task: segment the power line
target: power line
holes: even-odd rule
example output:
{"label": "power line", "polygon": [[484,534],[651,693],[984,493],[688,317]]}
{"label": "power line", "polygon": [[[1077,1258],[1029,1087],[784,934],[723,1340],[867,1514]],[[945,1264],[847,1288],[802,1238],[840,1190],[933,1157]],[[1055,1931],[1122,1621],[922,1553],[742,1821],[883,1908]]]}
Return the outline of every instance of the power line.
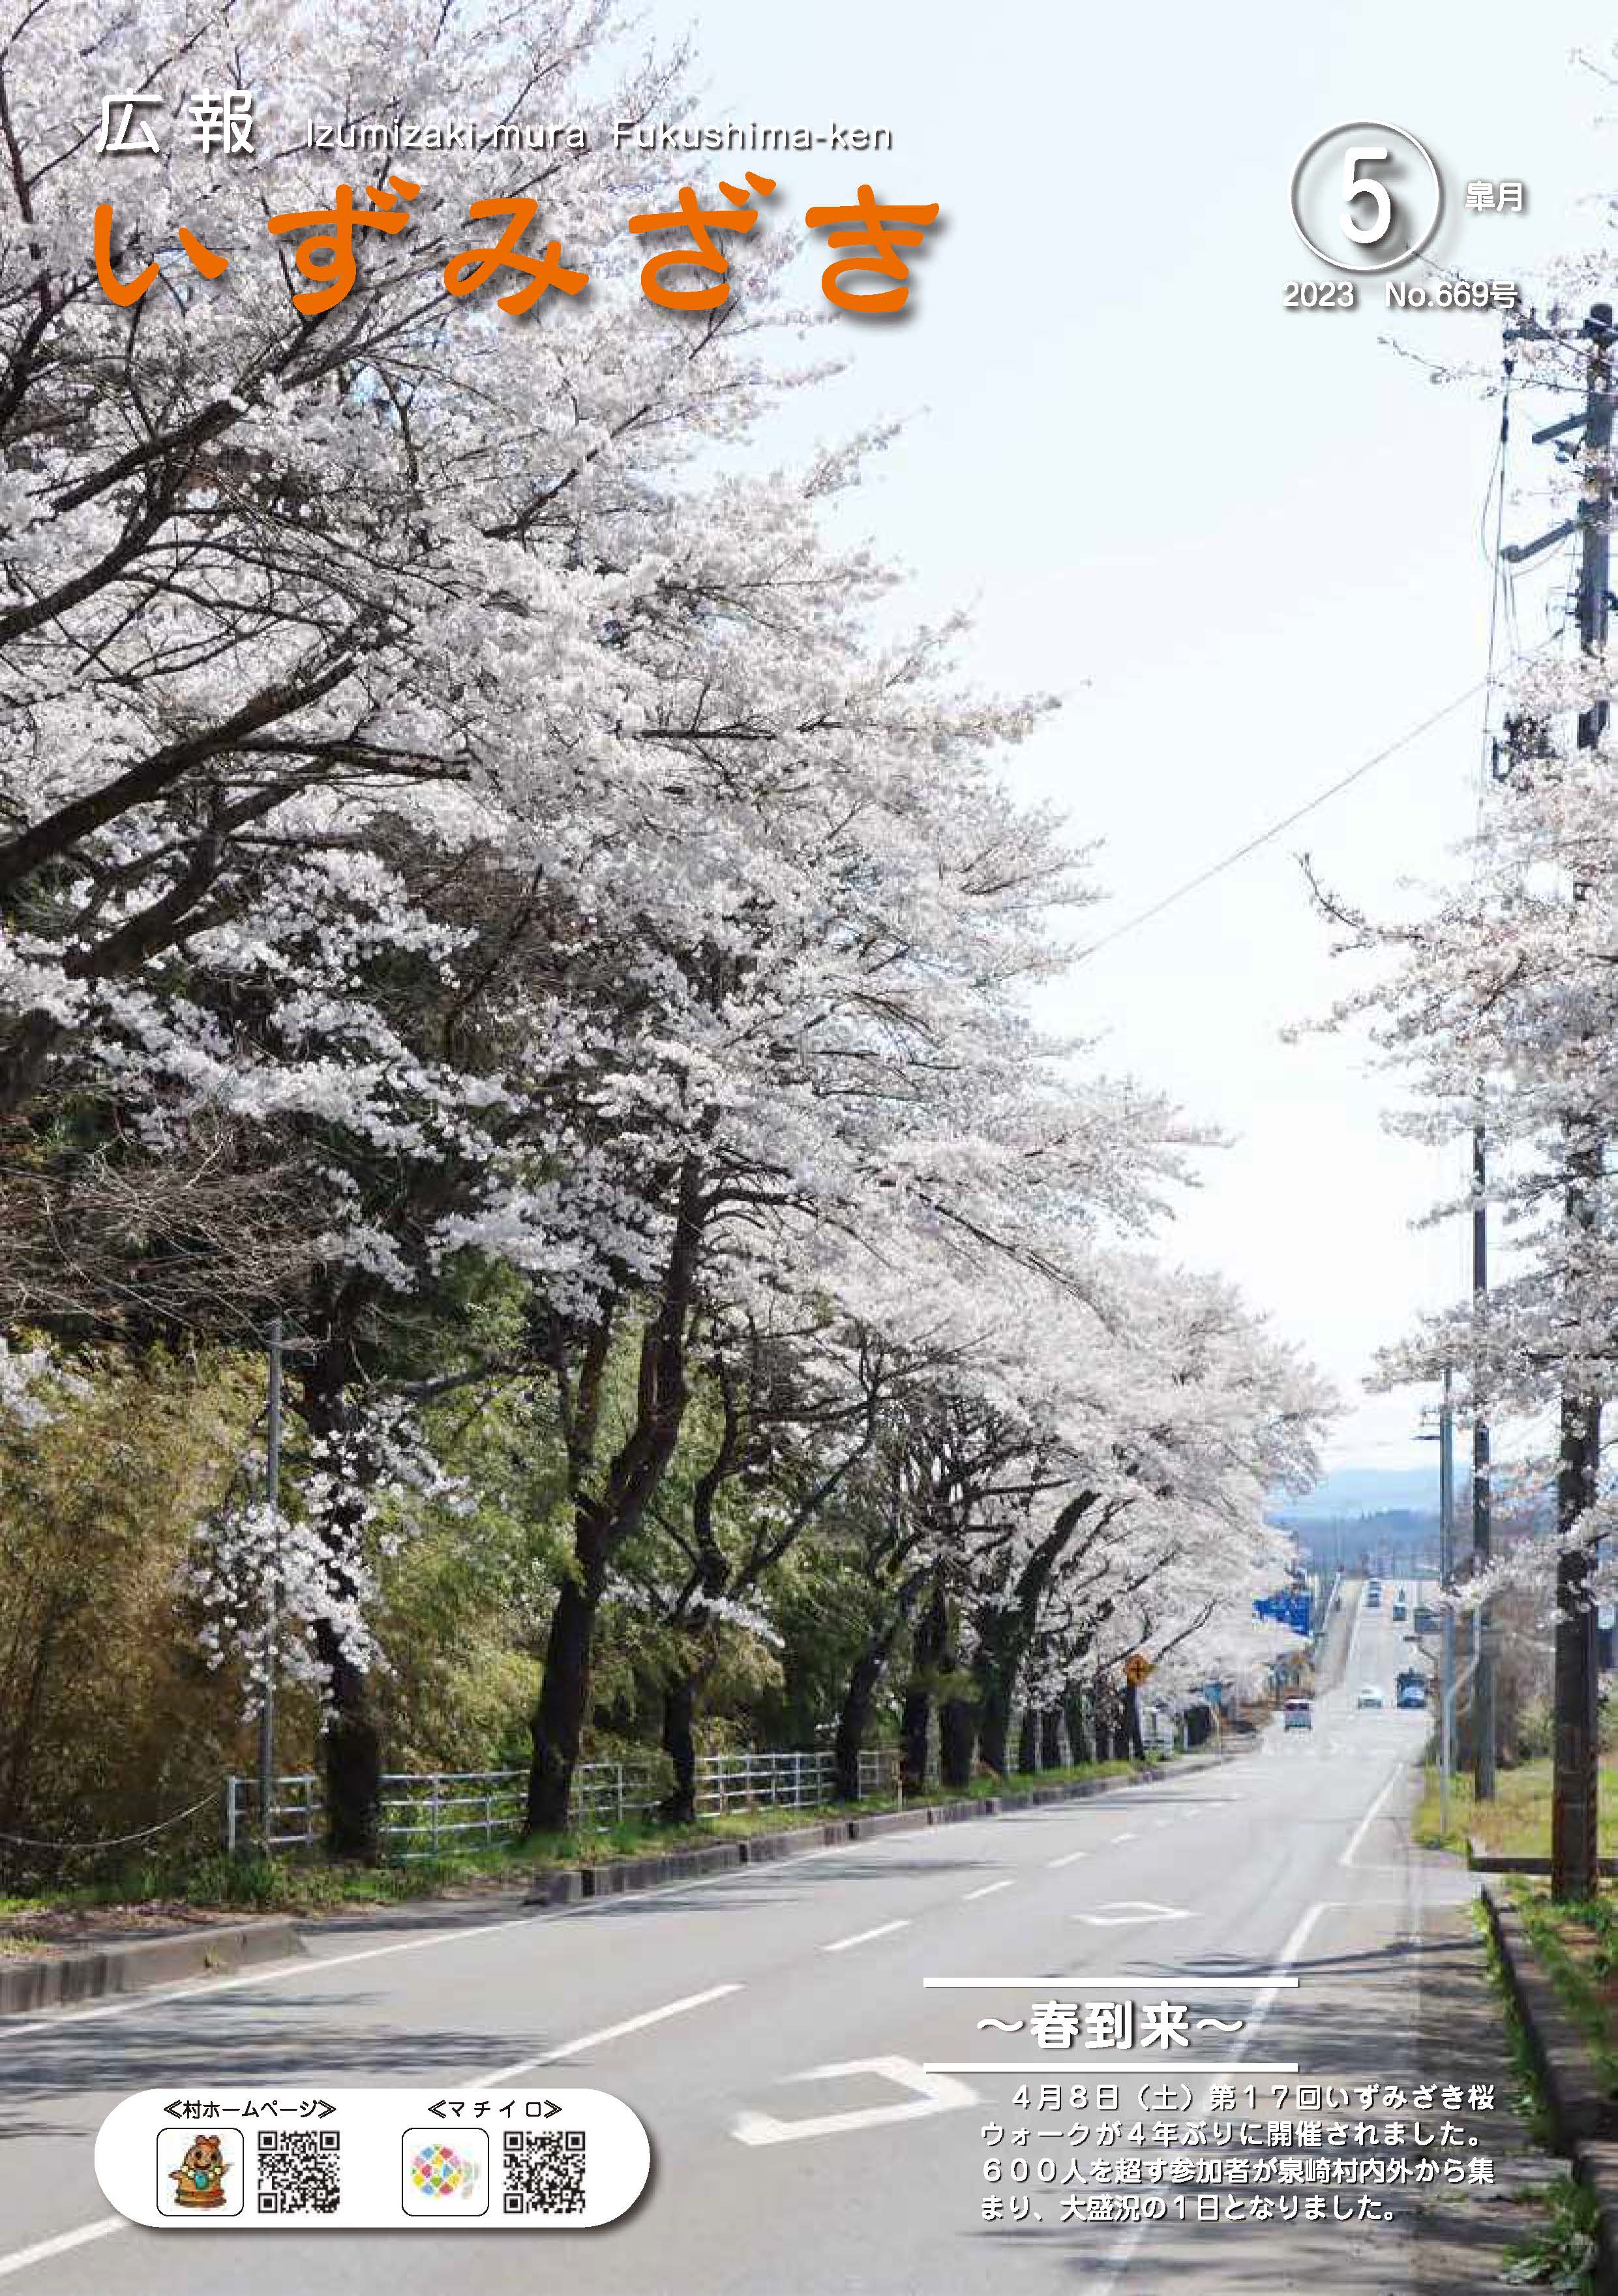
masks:
{"label": "power line", "polygon": [[1478,680],[1389,744],[1313,795],[1307,801],[1144,909],[1127,919],[1076,954],[1073,963],[1082,963],[1166,911],[1258,850],[1409,746],[1485,692],[1489,680]]}

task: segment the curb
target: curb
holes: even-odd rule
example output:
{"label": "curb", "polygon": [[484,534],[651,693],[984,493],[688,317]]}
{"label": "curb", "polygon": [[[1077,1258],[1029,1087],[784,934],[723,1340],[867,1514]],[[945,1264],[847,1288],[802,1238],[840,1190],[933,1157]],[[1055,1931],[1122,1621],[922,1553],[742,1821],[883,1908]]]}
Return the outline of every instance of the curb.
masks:
{"label": "curb", "polygon": [[0,1961],[0,2015],[31,2011],[132,1991],[201,1973],[225,1972],[262,1962],[300,1956],[306,1948],[292,1918],[281,1916],[84,1949],[37,1959]]}
{"label": "curb", "polygon": [[[1467,1836],[1467,1862],[1468,1870],[1489,1874],[1549,1875],[1552,1861],[1547,1857],[1489,1852],[1475,1836]],[[1598,1859],[1598,1871],[1608,1879],[1618,1875],[1618,1858],[1607,1857]]]}
{"label": "curb", "polygon": [[1618,2098],[1607,2089],[1583,2037],[1563,2007],[1553,1981],[1538,1959],[1516,1906],[1486,1880],[1480,1890],[1483,1902],[1546,2101],[1558,2145],[1571,2156],[1576,2176],[1595,2199],[1604,2289],[1618,2288]]}
{"label": "curb", "polygon": [[526,1906],[563,1906],[596,1900],[756,1864],[780,1861],[816,1849],[895,1833],[999,1816],[1023,1808],[1093,1798],[1123,1786],[1186,1775],[1220,1764],[1220,1756],[1195,1754],[1165,1765],[1145,1766],[1114,1776],[839,1819],[699,1848],[563,1870],[540,1878],[520,1901]]}

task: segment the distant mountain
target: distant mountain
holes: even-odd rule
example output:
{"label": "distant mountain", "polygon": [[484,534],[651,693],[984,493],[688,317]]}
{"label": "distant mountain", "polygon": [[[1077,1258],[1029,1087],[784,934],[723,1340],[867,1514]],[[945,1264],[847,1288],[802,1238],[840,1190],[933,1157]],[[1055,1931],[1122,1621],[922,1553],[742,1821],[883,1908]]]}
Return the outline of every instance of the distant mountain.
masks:
{"label": "distant mountain", "polygon": [[1271,1501],[1271,1513],[1287,1521],[1352,1518],[1393,1511],[1409,1511],[1424,1515],[1436,1513],[1438,1502],[1436,1463],[1432,1470],[1352,1467],[1336,1470],[1327,1475],[1303,1500],[1282,1494]]}

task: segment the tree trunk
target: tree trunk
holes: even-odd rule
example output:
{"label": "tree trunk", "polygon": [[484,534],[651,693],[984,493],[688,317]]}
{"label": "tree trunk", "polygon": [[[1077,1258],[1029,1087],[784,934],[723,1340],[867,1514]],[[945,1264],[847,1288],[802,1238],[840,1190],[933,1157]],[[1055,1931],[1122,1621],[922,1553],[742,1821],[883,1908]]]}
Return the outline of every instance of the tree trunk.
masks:
{"label": "tree trunk", "polygon": [[917,1794],[926,1790],[929,1730],[936,1676],[944,1651],[948,1627],[947,1607],[942,1585],[936,1582],[912,1637],[911,1677],[905,1693],[901,1720],[901,1759],[903,1788],[907,1794]]}
{"label": "tree trunk", "polygon": [[562,1831],[568,1821],[572,1782],[589,1702],[592,1630],[612,1555],[640,1525],[656,1496],[677,1446],[690,1393],[684,1371],[689,1321],[707,1212],[698,1160],[688,1155],[680,1170],[677,1209],[658,1315],[641,1332],[634,1419],[609,1464],[601,1489],[588,1491],[600,1382],[607,1365],[610,1320],[601,1324],[581,1372],[580,1398],[587,1385],[596,1390],[569,1445],[576,1568],[564,1581],[552,1620],[541,1692],[531,1725],[534,1751],[528,1780],[527,1831]]}
{"label": "tree trunk", "polygon": [[529,1778],[526,1824],[528,1833],[564,1832],[569,1818],[571,1789],[589,1698],[592,1631],[598,1597],[570,1574],[563,1579],[551,1623],[540,1695],[531,1725],[534,1755]]}
{"label": "tree trunk", "polygon": [[323,1739],[327,1841],[333,1855],[375,1864],[380,1855],[380,1811],[382,1766],[380,1741],[367,1677],[343,1652],[331,1625],[321,1620],[315,1628],[316,1649],[328,1677],[332,1710]]}
{"label": "tree trunk", "polygon": [[[867,1649],[854,1661],[841,1708],[834,1744],[834,1797],[839,1800],[855,1801],[861,1798],[860,1759],[876,1690],[884,1669],[887,1650]],[[925,1720],[922,1749],[925,1754]]]}
{"label": "tree trunk", "polygon": [[1069,1760],[1075,1765],[1088,1763],[1095,1759],[1093,1741],[1091,1734],[1083,1692],[1075,1685],[1070,1687],[1063,1702],[1067,1732]]}
{"label": "tree trunk", "polygon": [[955,1696],[944,1699],[940,1708],[940,1767],[943,1784],[957,1791],[964,1791],[971,1782],[978,1712],[973,1702]]}
{"label": "tree trunk", "polygon": [[[330,1619],[315,1621],[315,1646],[326,1679],[327,1719],[323,1737],[326,1835],[332,1854],[373,1864],[379,1859],[381,1745],[369,1677],[347,1655]],[[312,1440],[335,1444],[344,1463],[342,1487],[321,1530],[330,1555],[333,1593],[339,1601],[354,1595],[349,1564],[362,1533],[363,1485],[372,1474],[362,1449],[345,1442],[355,1428],[350,1383],[355,1374],[353,1333],[361,1302],[351,1290],[327,1295],[323,1300],[324,1333],[303,1381],[303,1415]]]}
{"label": "tree trunk", "polygon": [[1019,1774],[1035,1774],[1041,1766],[1040,1738],[1040,1717],[1037,1710],[1031,1706],[1025,1709],[1020,1721],[1017,1765]]}
{"label": "tree trunk", "polygon": [[1053,1705],[1044,1709],[1040,1717],[1039,1767],[1042,1770],[1052,1770],[1062,1767],[1061,1727],[1063,1714],[1059,1706]]}
{"label": "tree trunk", "polygon": [[1133,1684],[1126,1685],[1123,1704],[1123,1731],[1124,1757],[1144,1763],[1146,1752],[1141,1725],[1138,1689]]}
{"label": "tree trunk", "polygon": [[1002,1778],[1008,1770],[1008,1744],[1010,1718],[1009,1688],[997,1673],[991,1671],[985,1675],[978,1712],[980,1717],[978,1747],[983,1761]]}
{"label": "tree trunk", "polygon": [[913,1683],[906,1691],[902,1708],[900,1729],[901,1778],[903,1793],[914,1796],[927,1790],[932,1700],[931,1689]]}
{"label": "tree trunk", "polygon": [[668,1824],[693,1824],[696,1819],[696,1751],[694,1731],[697,1685],[694,1675],[682,1671],[671,1677],[664,1690],[662,1745],[674,1767],[674,1784],[671,1792],[659,1806],[659,1816]]}

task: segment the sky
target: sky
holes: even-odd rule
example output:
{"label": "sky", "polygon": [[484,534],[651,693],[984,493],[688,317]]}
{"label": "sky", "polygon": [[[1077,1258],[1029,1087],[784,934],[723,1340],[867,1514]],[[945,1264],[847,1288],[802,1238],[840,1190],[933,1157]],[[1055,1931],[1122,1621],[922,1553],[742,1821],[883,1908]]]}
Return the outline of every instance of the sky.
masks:
{"label": "sky", "polygon": [[[1057,803],[1099,851],[1091,938],[1117,926],[1474,688],[1484,676],[1491,572],[1480,541],[1500,410],[1477,385],[1434,383],[1432,362],[1498,371],[1500,322],[1491,314],[1386,311],[1381,283],[1362,283],[1354,310],[1285,308],[1286,283],[1334,278],[1294,233],[1287,185],[1303,146],[1336,123],[1370,117],[1412,130],[1438,162],[1448,207],[1432,256],[1491,278],[1527,278],[1544,258],[1611,237],[1598,192],[1618,150],[1618,91],[1573,56],[1611,62],[1611,29],[1594,4],[1345,4],[1301,16],[1282,0],[1131,9],[1032,0],[995,14],[957,0],[873,9],[852,0],[789,12],[747,0],[701,0],[688,17],[656,0],[644,22],[664,41],[688,24],[697,63],[687,121],[856,122],[892,127],[891,152],[780,155],[768,224],[800,231],[802,296],[815,301],[825,251],[800,226],[807,205],[848,200],[868,177],[882,199],[942,206],[903,322],[843,321],[817,344],[847,359],[843,373],[797,396],[769,434],[780,459],[887,418],[906,426],[840,519],[909,569],[918,612],[973,611],[962,670],[990,689],[1060,693],[1065,707],[1009,765],[1021,792]],[[1164,1241],[1175,1258],[1222,1269],[1332,1376],[1350,1406],[1329,1448],[1334,1464],[1432,1464],[1418,1431],[1426,1393],[1365,1394],[1372,1353],[1466,1282],[1465,1237],[1412,1226],[1459,1162],[1388,1138],[1380,1111],[1398,1093],[1359,1040],[1281,1037],[1361,980],[1309,905],[1298,854],[1352,899],[1384,910],[1447,872],[1475,820],[1484,704],[1475,696],[1291,832],[1079,965],[1040,1014],[1230,1136]],[[1521,418],[1508,467],[1508,539],[1542,529],[1549,469]],[[1464,184],[1476,176],[1525,184],[1524,215],[1465,215]]]}

